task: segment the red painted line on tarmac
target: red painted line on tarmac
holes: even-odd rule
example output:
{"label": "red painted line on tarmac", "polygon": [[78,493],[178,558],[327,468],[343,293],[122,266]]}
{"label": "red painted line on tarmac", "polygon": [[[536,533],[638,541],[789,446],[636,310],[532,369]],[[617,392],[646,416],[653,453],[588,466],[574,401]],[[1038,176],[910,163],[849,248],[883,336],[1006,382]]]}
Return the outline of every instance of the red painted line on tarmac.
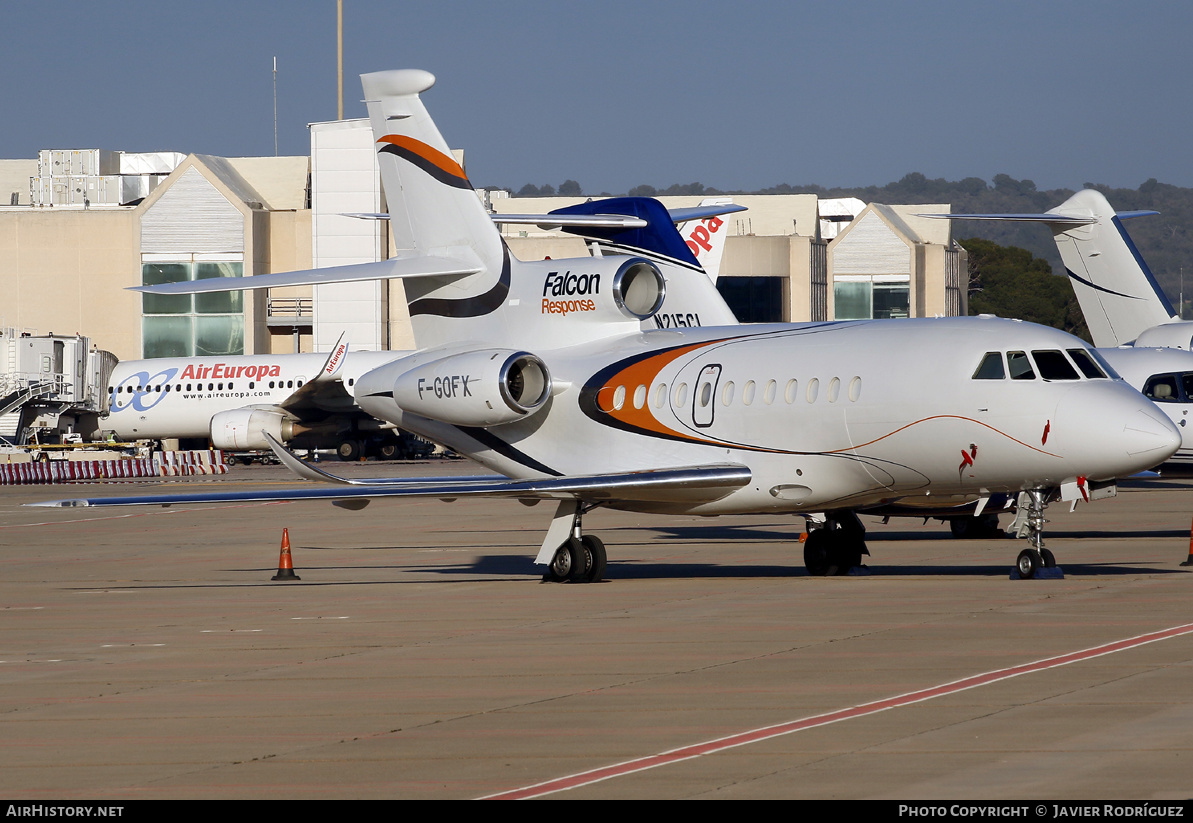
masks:
{"label": "red painted line on tarmac", "polygon": [[1174,627],[1046,659],[976,675],[948,683],[820,715],[761,728],[544,782],[521,788],[486,796],[479,799],[530,799],[662,766],[785,735],[924,701],[1016,677],[1102,656],[1183,635],[1193,633],[1193,623]]}

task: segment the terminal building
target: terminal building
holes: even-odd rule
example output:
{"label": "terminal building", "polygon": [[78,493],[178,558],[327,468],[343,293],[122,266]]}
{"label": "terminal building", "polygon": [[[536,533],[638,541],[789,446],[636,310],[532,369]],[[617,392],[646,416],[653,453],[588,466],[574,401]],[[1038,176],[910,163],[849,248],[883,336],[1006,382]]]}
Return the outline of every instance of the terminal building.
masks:
{"label": "terminal building", "polygon": [[[169,153],[133,155],[98,150],[41,152],[36,160],[0,160],[0,226],[0,288],[6,296],[0,315],[0,327],[41,334],[84,336],[122,360],[146,357],[325,351],[346,331],[352,349],[404,349],[414,347],[401,281],[164,297],[127,291],[130,286],[216,277],[237,277],[385,259],[394,249],[387,222],[346,216],[386,211],[370,131],[364,119],[312,124],[310,157],[227,158]],[[954,316],[966,314],[967,259],[964,250],[952,241],[949,221],[916,217],[917,213],[950,211],[947,203],[906,206],[823,200],[812,194],[733,197],[749,210],[725,217],[729,230],[717,286],[743,322]],[[581,238],[524,226],[501,228],[512,253],[522,259],[586,255]],[[478,192],[494,212],[540,214],[585,198],[514,198],[503,192]],[[668,208],[697,205],[699,197],[661,197]]]}

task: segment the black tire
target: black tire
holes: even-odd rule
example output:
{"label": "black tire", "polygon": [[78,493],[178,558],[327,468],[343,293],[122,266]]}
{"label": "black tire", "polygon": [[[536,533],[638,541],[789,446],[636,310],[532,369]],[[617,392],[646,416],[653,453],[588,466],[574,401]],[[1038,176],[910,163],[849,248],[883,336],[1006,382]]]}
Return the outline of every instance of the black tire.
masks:
{"label": "black tire", "polygon": [[835,573],[835,569],[830,560],[830,551],[833,535],[829,529],[818,529],[810,531],[804,543],[804,564],[809,576],[825,576]]}
{"label": "black tire", "polygon": [[1030,579],[1034,577],[1040,568],[1044,567],[1044,560],[1040,552],[1033,549],[1025,549],[1019,553],[1016,563],[1016,571],[1021,579]]}
{"label": "black tire", "polygon": [[834,545],[829,552],[830,565],[835,566],[837,575],[847,575],[850,569],[861,565],[861,557],[866,553],[864,540],[860,535],[848,534],[840,532],[835,535]]}
{"label": "black tire", "polygon": [[381,458],[385,460],[392,460],[399,456],[399,444],[395,442],[383,442],[378,448],[378,453]]}
{"label": "black tire", "polygon": [[340,460],[347,462],[359,460],[361,449],[359,442],[351,440],[345,440],[340,443],[337,448],[337,454]]}
{"label": "black tire", "polygon": [[580,542],[574,538],[570,538],[557,549],[548,568],[545,578],[553,582],[575,582],[581,580],[587,570],[586,553]]}
{"label": "black tire", "polygon": [[1004,536],[999,526],[998,515],[993,513],[987,513],[977,516],[965,516],[950,518],[949,523],[953,537],[959,539],[988,539]]}
{"label": "black tire", "polygon": [[1045,548],[1040,551],[1044,568],[1056,568],[1056,562],[1055,557],[1051,551]]}
{"label": "black tire", "polygon": [[604,578],[607,568],[607,554],[603,542],[597,537],[590,535],[584,535],[581,539],[581,544],[585,551],[586,566],[584,576],[584,582],[593,583],[601,582]]}

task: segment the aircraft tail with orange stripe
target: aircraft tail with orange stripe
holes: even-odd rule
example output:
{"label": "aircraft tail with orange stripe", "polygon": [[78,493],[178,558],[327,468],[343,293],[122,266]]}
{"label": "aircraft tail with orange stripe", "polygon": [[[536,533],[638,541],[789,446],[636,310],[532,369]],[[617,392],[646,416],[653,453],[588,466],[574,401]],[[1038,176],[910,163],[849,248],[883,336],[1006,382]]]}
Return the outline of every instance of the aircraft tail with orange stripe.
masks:
{"label": "aircraft tail with orange stripe", "polygon": [[469,181],[420,99],[420,94],[433,86],[435,79],[429,72],[418,70],[396,70],[361,75],[397,255],[408,254],[447,258],[476,264],[480,273],[465,276],[423,277],[406,280],[405,285],[416,337],[435,336],[427,330],[420,336],[420,318],[443,316],[475,316],[492,310],[501,278],[509,269],[500,235]]}

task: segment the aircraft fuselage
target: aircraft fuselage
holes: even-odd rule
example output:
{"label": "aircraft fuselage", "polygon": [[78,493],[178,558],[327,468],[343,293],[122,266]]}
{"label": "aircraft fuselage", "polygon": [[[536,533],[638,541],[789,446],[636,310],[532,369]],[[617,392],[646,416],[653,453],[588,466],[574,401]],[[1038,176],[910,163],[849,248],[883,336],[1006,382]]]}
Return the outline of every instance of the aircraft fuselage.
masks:
{"label": "aircraft fuselage", "polygon": [[[486,466],[516,478],[654,469],[716,463],[748,465],[753,482],[714,500],[620,500],[609,504],[630,509],[716,513],[857,509],[925,496],[944,503],[1028,488],[1106,480],[1140,471],[1164,460],[1179,444],[1179,431],[1149,401],[1119,379],[1084,377],[1066,350],[1089,351],[1076,337],[1048,328],[990,317],[770,326],[766,325],[653,331],[551,351],[536,351],[550,370],[554,394],[543,408],[523,419],[483,430],[431,420],[401,408],[392,397],[394,383],[410,366],[400,360],[362,376],[356,387],[357,401],[366,411],[468,454]],[[1021,352],[1068,361],[1072,379],[974,378],[986,356]],[[472,389],[484,391],[473,375]]]}

